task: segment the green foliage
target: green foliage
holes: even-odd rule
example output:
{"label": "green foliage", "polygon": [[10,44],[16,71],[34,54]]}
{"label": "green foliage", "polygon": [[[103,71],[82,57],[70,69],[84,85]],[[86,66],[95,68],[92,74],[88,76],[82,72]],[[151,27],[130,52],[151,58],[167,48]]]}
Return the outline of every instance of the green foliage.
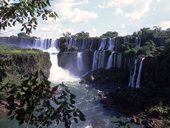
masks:
{"label": "green foliage", "polygon": [[149,42],[146,42],[145,41],[144,46],[140,47],[137,53],[138,55],[142,55],[140,54],[145,55],[149,55],[153,54],[156,50],[156,46],[154,42],[152,41],[147,41]]}
{"label": "green foliage", "polygon": [[70,128],[72,121],[78,123],[78,120],[84,121],[85,119],[84,115],[83,114],[75,105],[75,95],[71,93],[68,89],[63,83],[52,88],[50,87],[50,83],[47,78],[48,77],[44,76],[42,72],[37,72],[34,74],[30,74],[29,76],[25,76],[25,78],[21,83],[20,85],[11,84],[7,84],[2,87],[1,85],[1,92],[4,92],[4,96],[6,97],[6,107],[9,111],[8,115],[10,119],[14,119],[18,121],[20,125],[33,125],[37,127],[47,127],[54,123],[58,124],[63,123],[66,128]]}
{"label": "green foliage", "polygon": [[7,50],[8,48],[5,44],[1,44],[0,42],[0,51],[3,50]]}
{"label": "green foliage", "polygon": [[125,56],[129,57],[133,57],[137,55],[137,48],[134,48],[127,50],[124,52]]}
{"label": "green foliage", "polygon": [[23,32],[17,34],[19,38],[30,38],[30,36]]}
{"label": "green foliage", "polygon": [[64,52],[68,50],[68,46],[67,42],[63,42],[62,44],[61,42],[60,48],[60,52]]}
{"label": "green foliage", "polygon": [[67,33],[63,33],[63,36],[66,38],[70,38],[71,37],[71,33],[69,32],[65,32]]}
{"label": "green foliage", "polygon": [[89,38],[89,33],[87,32],[82,31],[78,33],[76,33],[76,34],[71,36],[72,38],[76,38],[80,39]]}
{"label": "green foliage", "polygon": [[144,28],[140,29],[140,31],[138,33],[138,35],[141,35],[139,36],[147,40],[150,39],[154,38],[153,37],[153,30],[152,30],[149,28]]}
{"label": "green foliage", "polygon": [[168,113],[168,109],[169,111],[168,107],[162,105],[162,103],[160,103],[160,104],[152,107],[148,110],[149,114],[156,116],[161,116],[169,114]]}
{"label": "green foliage", "polygon": [[3,29],[5,30],[8,27],[14,27],[17,22],[21,24],[22,26],[21,31],[25,30],[28,34],[32,32],[32,29],[36,29],[37,25],[38,25],[37,18],[37,17],[41,17],[43,20],[47,20],[49,18],[54,18],[54,20],[57,16],[56,12],[54,12],[48,8],[52,5],[50,5],[50,0],[19,0],[19,2],[16,2],[12,3],[8,1],[10,0],[3,0],[0,7],[0,30]]}
{"label": "green foliage", "polygon": [[125,43],[121,44],[120,48],[122,52],[130,49],[134,47],[133,46],[132,43]]}
{"label": "green foliage", "polygon": [[6,50],[2,50],[1,49],[0,54],[13,54],[11,55],[18,54],[37,54],[41,52],[42,51],[37,50],[25,49],[11,49],[13,50],[9,49],[4,49]]}
{"label": "green foliage", "polygon": [[102,38],[113,38],[118,36],[118,32],[114,31],[115,32],[109,31],[105,33],[100,36]]}

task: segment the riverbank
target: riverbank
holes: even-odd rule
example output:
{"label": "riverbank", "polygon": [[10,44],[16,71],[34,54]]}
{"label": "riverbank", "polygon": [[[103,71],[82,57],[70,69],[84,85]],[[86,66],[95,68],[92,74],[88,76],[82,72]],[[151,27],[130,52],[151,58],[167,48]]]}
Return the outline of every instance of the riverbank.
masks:
{"label": "riverbank", "polygon": [[[46,53],[39,50],[31,49],[23,49],[16,47],[15,47],[1,43],[0,44],[0,70],[5,72],[0,72],[0,90],[1,88],[0,95],[0,118],[2,118],[6,116],[8,112],[6,108],[5,110],[4,97],[4,93],[2,90],[3,86],[8,84],[8,83],[12,85],[14,84],[19,85],[22,81],[24,78],[22,77],[30,74],[34,74],[38,71],[36,70],[41,70],[46,77],[48,77],[50,72],[51,63],[50,60],[49,53]],[[3,82],[2,80],[3,78]]]}
{"label": "riverbank", "polygon": [[[117,70],[98,70],[87,74],[85,75],[80,83],[84,83],[92,85],[91,86],[96,88],[103,92],[102,96],[101,97],[101,102],[106,106],[112,109],[124,114],[129,118],[131,123],[134,123],[139,125],[143,125],[147,128],[164,128],[170,126],[169,124],[170,112],[170,98],[169,94],[170,90],[170,87],[164,86],[156,86],[150,85],[144,86],[139,89],[132,88],[128,88],[127,85],[128,82],[126,73]],[[99,95],[101,95],[100,92]]]}

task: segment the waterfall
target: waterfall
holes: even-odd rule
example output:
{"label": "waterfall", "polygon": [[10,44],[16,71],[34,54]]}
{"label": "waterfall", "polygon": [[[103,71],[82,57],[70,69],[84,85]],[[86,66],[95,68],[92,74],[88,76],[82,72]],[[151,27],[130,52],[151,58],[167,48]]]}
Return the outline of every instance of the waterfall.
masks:
{"label": "waterfall", "polygon": [[105,58],[105,51],[100,51],[96,50],[94,53],[93,58],[92,71],[97,70],[95,69],[105,68],[105,62],[104,64]]}
{"label": "waterfall", "polygon": [[77,65],[78,71],[82,71],[83,69],[83,63],[82,52],[78,52],[77,55]]}
{"label": "waterfall", "polygon": [[93,58],[92,71],[96,70],[97,69],[97,65],[98,59],[97,60],[98,55],[98,51],[96,50],[94,53]]}
{"label": "waterfall", "polygon": [[68,42],[68,48],[71,48],[73,44],[73,38],[70,38]]}
{"label": "waterfall", "polygon": [[100,44],[100,46],[98,50],[104,50],[106,46],[106,38],[102,38]]}
{"label": "waterfall", "polygon": [[112,51],[114,48],[115,38],[109,38],[109,45],[108,50]]}
{"label": "waterfall", "polygon": [[112,52],[108,59],[107,65],[106,69],[110,69],[113,65],[113,56],[114,52]]}
{"label": "waterfall", "polygon": [[138,72],[138,74],[136,82],[136,88],[140,88],[140,84],[141,74],[143,62],[144,58],[142,58],[140,64]]}
{"label": "waterfall", "polygon": [[70,73],[68,70],[64,70],[64,69],[58,66],[58,58],[57,56],[59,51],[55,46],[55,41],[53,41],[51,40],[50,44],[51,44],[49,48],[47,50],[47,46],[49,42],[47,40],[46,42],[47,38],[44,42],[43,40],[36,40],[35,45],[34,43],[34,48],[43,50],[44,51],[49,52],[50,54],[50,58],[52,65],[50,69],[49,81],[54,82],[58,82],[60,83],[64,81],[64,82],[67,81],[75,81],[79,80],[79,79],[71,74]]}
{"label": "waterfall", "polygon": [[136,71],[137,62],[137,59],[135,59],[134,66],[134,70],[133,75],[131,70],[129,82],[128,86],[133,87],[134,89],[135,85],[135,81]]}
{"label": "waterfall", "polygon": [[105,56],[105,51],[99,51],[98,58],[98,65],[97,69],[104,68],[104,64]]}
{"label": "waterfall", "polygon": [[[136,59],[135,58],[134,66],[134,70],[132,71],[131,69],[130,74],[129,82],[128,86],[131,87],[136,88],[140,88],[140,83],[142,68],[144,58],[142,58],[140,62],[140,64],[138,70],[137,78],[134,76],[136,76],[137,68],[137,64],[138,60]],[[132,73],[133,71],[133,75]]]}
{"label": "waterfall", "polygon": [[51,47],[53,46],[51,45],[55,45],[52,43],[55,43],[51,40],[53,39],[43,39],[45,40],[39,39],[37,39],[35,40],[33,45],[35,45],[32,47],[43,50],[48,49]]}

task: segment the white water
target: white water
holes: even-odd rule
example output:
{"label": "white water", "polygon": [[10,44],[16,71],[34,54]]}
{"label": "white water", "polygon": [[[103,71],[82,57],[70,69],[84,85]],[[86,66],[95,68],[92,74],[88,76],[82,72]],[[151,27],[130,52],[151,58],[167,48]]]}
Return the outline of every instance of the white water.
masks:
{"label": "white water", "polygon": [[44,50],[44,51],[49,52],[50,56],[50,60],[52,65],[50,69],[50,74],[48,80],[52,82],[53,84],[53,82],[57,82],[62,83],[60,82],[65,82],[69,81],[70,82],[79,80],[79,78],[74,76],[74,75],[71,74],[68,70],[64,70],[64,69],[58,66],[58,59],[57,55],[59,51],[54,47],[49,48],[48,50]]}
{"label": "white water", "polygon": [[113,66],[113,56],[114,52],[112,52],[108,59],[107,66],[106,68],[109,69]]}
{"label": "white water", "polygon": [[102,38],[100,44],[100,46],[98,50],[104,50],[106,45],[106,38]]}
{"label": "white water", "polygon": [[[142,58],[140,62],[140,64],[137,72],[137,64],[138,60],[136,58],[134,63],[134,67],[133,72],[131,69],[130,74],[129,82],[128,86],[134,88],[140,88],[140,83],[142,68],[144,58]],[[136,79],[136,75],[137,73],[137,77]]]}
{"label": "white water", "polygon": [[135,59],[134,66],[134,71],[132,75],[132,77],[130,74],[129,86],[133,88],[135,88],[135,83],[136,69],[137,63],[137,59]]}
{"label": "white water", "polygon": [[97,49],[94,53],[93,58],[92,71],[96,70],[97,69],[97,65],[98,59],[97,60],[98,53]]}
{"label": "white water", "polygon": [[140,84],[141,74],[143,62],[144,58],[142,58],[140,64],[138,72],[138,74],[136,82],[136,88],[140,88]]}
{"label": "white water", "polygon": [[78,52],[77,55],[77,63],[78,71],[82,71],[83,69],[83,63],[82,52]]}

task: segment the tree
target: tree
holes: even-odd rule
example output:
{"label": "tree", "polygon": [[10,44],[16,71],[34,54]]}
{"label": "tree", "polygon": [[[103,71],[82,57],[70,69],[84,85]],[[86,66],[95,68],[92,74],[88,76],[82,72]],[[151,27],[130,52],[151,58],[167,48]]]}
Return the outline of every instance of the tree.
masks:
{"label": "tree", "polygon": [[46,20],[50,17],[56,19],[57,15],[58,16],[56,12],[55,12],[48,8],[52,5],[50,5],[50,0],[18,0],[18,2],[15,2],[11,3],[10,0],[2,0],[2,2],[0,6],[0,30],[4,29],[4,31],[7,27],[11,27],[15,26],[16,22],[20,23],[22,27],[21,30],[21,31],[25,30],[25,32],[29,34],[31,33],[33,29],[36,29],[38,22],[37,23],[37,18],[40,17],[44,20]]}
{"label": "tree", "polygon": [[100,36],[102,38],[113,38],[118,36],[118,32],[114,31],[114,32],[109,31],[105,33]]}
{"label": "tree", "polygon": [[30,38],[30,36],[23,32],[19,33],[16,35],[21,38]]}
{"label": "tree", "polygon": [[[27,76],[25,76],[25,78],[21,83],[20,85],[12,84],[6,83],[8,84],[2,85],[2,81],[1,81],[5,75],[4,73],[0,75],[0,88],[1,96],[5,97],[6,101],[4,104],[9,111],[8,113],[9,119],[14,119],[18,121],[19,121],[19,125],[25,125],[25,127],[28,127],[29,125],[33,125],[39,128],[43,127],[47,127],[54,123],[58,124],[62,122],[63,123],[64,123],[65,128],[70,128],[71,124],[74,120],[77,124],[79,119],[83,121],[85,120],[85,118],[83,114],[75,105],[75,95],[71,93],[68,89],[63,83],[52,88],[51,89],[50,83],[47,78],[41,71],[39,73],[38,70],[35,74],[31,74]],[[0,71],[5,71],[1,69],[0,69]]]}
{"label": "tree", "polygon": [[74,38],[80,38],[78,39],[85,38],[89,38],[89,33],[87,32],[82,31],[78,33],[77,33],[74,35],[71,36]]}
{"label": "tree", "polygon": [[69,32],[65,32],[67,33],[63,33],[64,38],[70,38],[71,37],[71,33]]}

